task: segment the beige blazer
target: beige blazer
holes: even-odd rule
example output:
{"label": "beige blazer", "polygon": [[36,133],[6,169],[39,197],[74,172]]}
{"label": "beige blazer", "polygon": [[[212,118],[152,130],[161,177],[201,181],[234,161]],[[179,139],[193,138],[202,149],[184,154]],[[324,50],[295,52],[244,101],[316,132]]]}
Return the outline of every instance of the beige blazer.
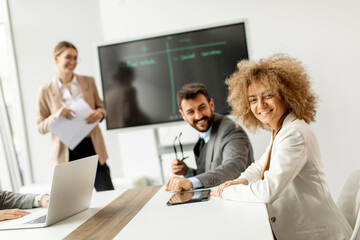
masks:
{"label": "beige blazer", "polygon": [[262,202],[267,204],[269,219],[273,230],[278,240],[287,239],[322,240],[341,240],[350,238],[352,231],[351,227],[332,199],[329,189],[317,139],[310,126],[303,121],[296,118],[294,114],[290,113],[285,119],[282,128],[275,138],[272,150],[269,170],[265,172],[263,181],[261,175],[269,148],[262,157],[243,172],[240,177],[248,180],[249,185],[234,185],[225,189],[223,193],[223,198],[248,202]]}
{"label": "beige blazer", "polygon": [[[40,134],[45,134],[49,132],[50,123],[60,116],[60,109],[64,103],[62,96],[62,94],[57,82],[56,77],[54,77],[50,82],[41,87],[38,97],[37,116],[37,123]],[[106,117],[106,110],[104,109],[104,105],[98,94],[94,78],[86,76],[76,75],[78,81],[81,89],[82,97],[89,105],[93,109],[101,111]],[[67,147],[61,142],[59,138],[52,134],[51,151],[50,156],[53,167],[58,164],[68,162],[69,160],[69,152]],[[103,138],[100,128],[97,125],[91,132],[90,136],[96,153],[99,155],[99,160],[101,164],[105,163],[108,157]]]}

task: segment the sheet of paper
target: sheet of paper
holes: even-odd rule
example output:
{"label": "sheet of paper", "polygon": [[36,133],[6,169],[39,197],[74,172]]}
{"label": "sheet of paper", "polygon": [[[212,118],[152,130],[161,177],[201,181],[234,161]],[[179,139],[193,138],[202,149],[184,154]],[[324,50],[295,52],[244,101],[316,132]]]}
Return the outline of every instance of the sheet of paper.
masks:
{"label": "sheet of paper", "polygon": [[85,119],[92,111],[91,107],[82,99],[80,99],[75,102],[69,106],[75,113],[76,117],[71,119],[67,119],[62,116],[58,118],[50,124],[50,131],[55,135],[71,150],[73,150],[91,131],[99,122],[99,121],[92,124],[88,124]]}

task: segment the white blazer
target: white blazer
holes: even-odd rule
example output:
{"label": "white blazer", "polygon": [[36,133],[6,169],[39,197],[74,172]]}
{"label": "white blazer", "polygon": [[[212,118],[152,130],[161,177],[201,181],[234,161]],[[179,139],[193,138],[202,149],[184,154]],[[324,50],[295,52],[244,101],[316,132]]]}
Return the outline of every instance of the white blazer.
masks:
{"label": "white blazer", "polygon": [[309,240],[314,239],[331,239],[338,240],[350,238],[352,231],[351,227],[332,199],[328,186],[317,139],[311,128],[305,121],[297,119],[292,112],[285,118],[282,128],[274,139],[269,170],[264,173],[264,180],[261,180],[261,174],[269,149],[264,153],[260,160],[256,161],[243,172],[239,178],[244,178],[248,180],[249,185],[233,185],[225,189],[222,196],[226,199],[248,202],[260,202],[267,203],[268,214],[271,225],[277,239],[292,239],[290,240],[303,239]]}

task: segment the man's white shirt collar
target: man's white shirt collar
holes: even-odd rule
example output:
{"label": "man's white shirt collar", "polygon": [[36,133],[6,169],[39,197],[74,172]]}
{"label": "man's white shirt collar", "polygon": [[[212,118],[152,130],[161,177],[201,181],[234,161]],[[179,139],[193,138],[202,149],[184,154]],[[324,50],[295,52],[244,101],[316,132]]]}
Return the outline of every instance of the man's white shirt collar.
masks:
{"label": "man's white shirt collar", "polygon": [[210,140],[210,136],[212,128],[212,126],[205,132],[200,132],[200,137],[204,139],[205,143],[206,143]]}

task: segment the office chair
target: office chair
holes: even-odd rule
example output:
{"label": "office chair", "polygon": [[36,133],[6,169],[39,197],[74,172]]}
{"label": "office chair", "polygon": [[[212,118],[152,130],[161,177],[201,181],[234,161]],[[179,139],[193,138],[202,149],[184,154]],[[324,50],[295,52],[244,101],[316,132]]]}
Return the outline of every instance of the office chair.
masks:
{"label": "office chair", "polygon": [[360,240],[360,210],[359,212],[360,206],[360,167],[354,171],[352,173],[348,178],[345,183],[337,203],[338,206],[348,221],[351,226],[354,230],[350,239],[351,240]]}

